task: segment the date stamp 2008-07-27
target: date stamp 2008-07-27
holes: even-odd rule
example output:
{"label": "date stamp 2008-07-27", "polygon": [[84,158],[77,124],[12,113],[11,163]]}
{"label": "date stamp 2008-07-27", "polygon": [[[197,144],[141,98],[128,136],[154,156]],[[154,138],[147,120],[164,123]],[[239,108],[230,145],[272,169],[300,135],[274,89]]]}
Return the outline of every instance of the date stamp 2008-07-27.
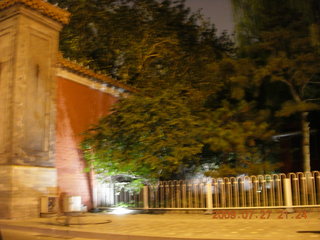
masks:
{"label": "date stamp 2008-07-27", "polygon": [[266,210],[261,210],[257,211],[251,210],[244,210],[240,211],[232,210],[215,210],[217,211],[213,211],[212,216],[213,219],[249,219],[247,220],[254,219],[307,219],[308,217],[307,212],[305,211],[297,211],[293,213],[291,213],[285,210],[278,211]]}

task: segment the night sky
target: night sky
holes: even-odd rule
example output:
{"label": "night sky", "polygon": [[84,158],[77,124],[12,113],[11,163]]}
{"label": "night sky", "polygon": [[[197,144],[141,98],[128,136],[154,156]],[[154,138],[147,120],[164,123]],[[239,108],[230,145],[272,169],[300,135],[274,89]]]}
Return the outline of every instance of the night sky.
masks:
{"label": "night sky", "polygon": [[202,9],[202,13],[207,17],[210,18],[211,22],[215,24],[218,30],[218,32],[222,32],[223,30],[227,30],[230,34],[233,30],[232,13],[230,0],[186,0],[186,6],[189,6],[194,12],[198,9]]}

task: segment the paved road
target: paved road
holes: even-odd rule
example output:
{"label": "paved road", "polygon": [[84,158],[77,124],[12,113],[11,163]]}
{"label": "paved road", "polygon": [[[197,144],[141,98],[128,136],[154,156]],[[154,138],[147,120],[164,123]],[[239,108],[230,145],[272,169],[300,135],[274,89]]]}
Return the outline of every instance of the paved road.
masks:
{"label": "paved road", "polygon": [[54,240],[63,239],[82,240],[88,240],[88,238],[82,238],[72,237],[54,234],[29,231],[16,230],[10,229],[2,229],[1,234],[0,240]]}
{"label": "paved road", "polygon": [[[86,239],[127,240],[157,240],[164,239],[168,240],[191,239],[229,239],[264,240],[268,239],[273,240],[310,240],[315,239],[320,240],[320,212],[298,212],[287,214],[279,210],[275,210],[271,213],[267,212],[233,212],[226,214],[218,211],[216,215],[192,214],[143,214],[129,215],[87,214],[77,217],[72,217],[68,219],[70,226],[63,226],[67,220],[63,217],[58,219],[53,218],[47,219],[42,218],[34,219],[30,219],[25,221],[19,220],[0,220],[0,224],[3,234],[3,240],[56,239],[71,239],[75,240]],[[21,234],[15,238],[7,238],[15,232]],[[25,238],[17,238],[22,236]]]}

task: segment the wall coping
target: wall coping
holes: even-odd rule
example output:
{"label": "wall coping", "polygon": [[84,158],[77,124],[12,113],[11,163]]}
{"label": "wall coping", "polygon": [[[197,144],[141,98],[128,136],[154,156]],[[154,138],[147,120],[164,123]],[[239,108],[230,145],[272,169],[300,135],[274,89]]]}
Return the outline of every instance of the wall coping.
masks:
{"label": "wall coping", "polygon": [[38,12],[59,22],[59,23],[66,24],[69,22],[70,14],[69,12],[53,5],[42,0],[1,0],[0,3],[0,10],[2,10],[10,7],[17,4],[21,4],[34,10]]}
{"label": "wall coping", "polygon": [[100,83],[105,85],[109,87],[114,87],[121,92],[125,92],[134,93],[138,92],[138,90],[132,87],[125,84],[119,82],[106,75],[97,73],[90,69],[74,61],[69,60],[62,57],[62,54],[58,54],[58,67],[62,69],[65,69],[74,73],[78,75],[83,76],[89,79]]}

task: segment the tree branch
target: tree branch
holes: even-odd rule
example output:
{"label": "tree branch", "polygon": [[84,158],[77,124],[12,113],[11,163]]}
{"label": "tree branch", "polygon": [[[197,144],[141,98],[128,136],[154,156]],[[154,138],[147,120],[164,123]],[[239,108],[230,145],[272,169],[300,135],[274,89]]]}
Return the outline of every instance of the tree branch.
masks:
{"label": "tree branch", "polygon": [[289,82],[285,80],[277,80],[284,83],[289,87],[289,90],[293,98],[296,102],[301,102],[301,99],[297,92],[295,90],[292,84]]}

